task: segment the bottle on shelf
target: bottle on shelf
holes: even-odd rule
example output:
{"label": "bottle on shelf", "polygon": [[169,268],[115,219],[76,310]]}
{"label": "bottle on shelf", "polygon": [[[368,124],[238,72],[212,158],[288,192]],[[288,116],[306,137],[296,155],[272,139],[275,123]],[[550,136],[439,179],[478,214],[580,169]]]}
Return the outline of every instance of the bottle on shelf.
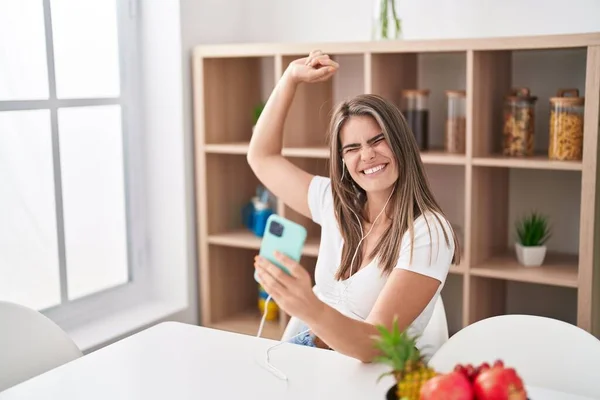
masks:
{"label": "bottle on shelf", "polygon": [[449,153],[464,154],[466,147],[466,92],[463,90],[446,90],[447,100],[447,115],[444,145],[445,151]]}
{"label": "bottle on shelf", "polygon": [[583,145],[584,100],[584,97],[579,97],[579,93],[578,89],[560,89],[555,97],[550,98],[549,142],[548,155],[549,159],[554,160],[567,161],[582,161]]}
{"label": "bottle on shelf", "polygon": [[428,102],[429,90],[425,89],[420,90],[416,89],[412,89],[410,90],[403,90],[401,94],[401,110],[406,119],[409,126],[415,137],[420,150],[428,150],[429,123],[429,113]]}
{"label": "bottle on shelf", "polygon": [[273,202],[272,196],[268,190],[261,186],[257,187],[257,194],[242,208],[242,216],[243,224],[258,237],[263,237],[268,217],[274,213],[274,208],[271,203]]}
{"label": "bottle on shelf", "polygon": [[[274,321],[278,319],[279,313],[279,308],[277,304],[274,299],[270,299],[267,305],[265,320],[268,321]],[[258,285],[258,309],[261,315],[261,316],[265,314],[265,307],[266,301],[268,297],[268,294],[261,285]]]}
{"label": "bottle on shelf", "polygon": [[532,156],[534,152],[535,112],[536,96],[531,96],[529,88],[515,88],[505,97],[504,110],[503,143],[503,155],[508,156]]}

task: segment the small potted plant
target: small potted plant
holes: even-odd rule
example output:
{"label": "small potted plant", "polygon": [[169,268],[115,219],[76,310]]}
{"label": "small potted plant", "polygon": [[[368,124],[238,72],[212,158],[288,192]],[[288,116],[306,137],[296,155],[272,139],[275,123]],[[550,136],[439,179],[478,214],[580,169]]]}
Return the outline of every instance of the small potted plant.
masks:
{"label": "small potted plant", "polygon": [[516,222],[517,241],[515,244],[516,255],[519,263],[528,267],[539,266],[543,263],[546,253],[546,246],[545,244],[551,235],[551,231],[549,227],[547,217],[536,212],[533,212]]}
{"label": "small potted plant", "polygon": [[412,337],[405,331],[399,331],[397,319],[395,319],[391,331],[381,325],[377,326],[380,335],[375,338],[375,346],[379,350],[381,355],[375,358],[374,362],[386,364],[390,366],[391,370],[380,375],[378,381],[385,376],[392,375],[396,381],[388,391],[386,398],[387,400],[410,399],[418,399],[421,387],[427,380],[437,375],[436,371],[428,366],[419,350],[416,348],[417,337]]}
{"label": "small potted plant", "polygon": [[253,122],[252,131],[254,131],[254,129],[259,118],[265,106],[265,102],[261,102],[254,107],[253,112]]}

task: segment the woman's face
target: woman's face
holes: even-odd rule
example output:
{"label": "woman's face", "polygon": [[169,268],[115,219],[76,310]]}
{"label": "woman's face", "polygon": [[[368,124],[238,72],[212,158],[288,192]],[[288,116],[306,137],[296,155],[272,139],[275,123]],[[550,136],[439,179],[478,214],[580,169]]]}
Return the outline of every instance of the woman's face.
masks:
{"label": "woman's face", "polygon": [[398,178],[398,167],[393,153],[376,120],[370,116],[351,116],[343,126],[340,133],[340,145],[341,155],[347,169],[346,174],[349,172],[352,178],[367,194],[383,191],[387,192],[394,184]]}

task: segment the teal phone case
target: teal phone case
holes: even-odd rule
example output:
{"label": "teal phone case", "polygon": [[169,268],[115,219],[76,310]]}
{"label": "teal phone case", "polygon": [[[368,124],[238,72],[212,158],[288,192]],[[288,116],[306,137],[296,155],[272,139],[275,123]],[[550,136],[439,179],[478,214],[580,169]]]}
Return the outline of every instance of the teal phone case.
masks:
{"label": "teal phone case", "polygon": [[[268,260],[289,274],[289,271],[275,259],[274,252],[278,251],[299,263],[307,235],[306,227],[275,214],[272,214],[267,220],[265,229],[259,253],[260,256]],[[258,280],[255,272],[255,280]]]}

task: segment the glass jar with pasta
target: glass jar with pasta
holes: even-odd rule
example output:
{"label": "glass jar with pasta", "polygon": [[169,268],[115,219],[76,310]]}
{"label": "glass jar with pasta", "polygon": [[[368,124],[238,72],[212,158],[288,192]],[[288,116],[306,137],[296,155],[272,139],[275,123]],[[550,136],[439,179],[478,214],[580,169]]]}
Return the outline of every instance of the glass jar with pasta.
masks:
{"label": "glass jar with pasta", "polygon": [[582,160],[583,144],[584,97],[579,97],[579,93],[578,89],[562,89],[558,91],[557,96],[550,99],[549,143],[548,153],[549,159],[563,161],[575,161]]}
{"label": "glass jar with pasta", "polygon": [[515,88],[505,98],[503,136],[503,155],[508,156],[532,156],[534,152],[535,112],[536,96],[531,96],[529,88]]}

